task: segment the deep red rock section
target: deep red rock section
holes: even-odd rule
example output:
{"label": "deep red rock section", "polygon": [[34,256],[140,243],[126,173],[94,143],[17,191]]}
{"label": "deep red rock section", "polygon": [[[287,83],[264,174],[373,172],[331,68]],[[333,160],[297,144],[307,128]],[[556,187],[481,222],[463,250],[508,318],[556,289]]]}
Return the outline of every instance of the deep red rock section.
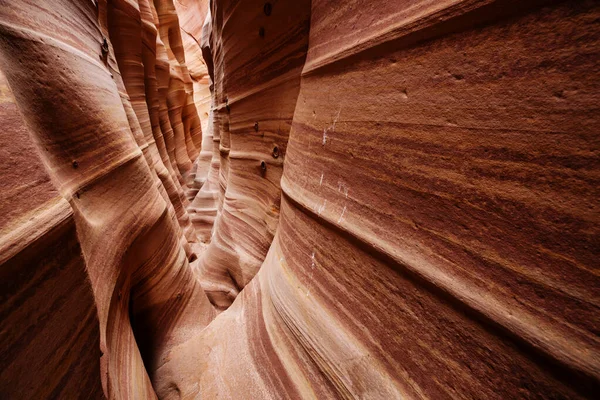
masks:
{"label": "deep red rock section", "polygon": [[1,211],[0,398],[216,399],[323,398],[594,398],[600,391],[600,244],[600,158],[599,113],[600,8],[596,2],[485,0],[342,1],[186,0],[0,0]]}

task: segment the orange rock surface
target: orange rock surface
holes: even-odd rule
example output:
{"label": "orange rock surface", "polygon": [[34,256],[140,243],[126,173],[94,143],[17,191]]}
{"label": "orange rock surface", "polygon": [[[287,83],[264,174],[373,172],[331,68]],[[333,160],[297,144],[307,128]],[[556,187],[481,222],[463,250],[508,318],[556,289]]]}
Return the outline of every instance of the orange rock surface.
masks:
{"label": "orange rock surface", "polygon": [[8,0],[0,1],[0,164],[2,170],[0,212],[0,399],[324,399],[345,398],[592,399],[600,394],[600,24],[600,6],[595,1],[431,0],[294,0]]}

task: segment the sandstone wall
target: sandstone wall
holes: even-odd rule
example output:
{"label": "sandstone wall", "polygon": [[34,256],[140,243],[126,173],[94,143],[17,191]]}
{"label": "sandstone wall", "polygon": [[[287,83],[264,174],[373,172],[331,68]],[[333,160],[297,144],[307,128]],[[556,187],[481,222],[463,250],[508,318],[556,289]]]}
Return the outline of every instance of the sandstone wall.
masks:
{"label": "sandstone wall", "polygon": [[0,0],[0,97],[2,191],[0,237],[2,279],[0,389],[1,398],[230,398],[234,399],[417,398],[594,398],[600,390],[599,203],[600,174],[599,101],[600,6],[595,1],[431,0],[366,1],[150,0],[52,1]]}

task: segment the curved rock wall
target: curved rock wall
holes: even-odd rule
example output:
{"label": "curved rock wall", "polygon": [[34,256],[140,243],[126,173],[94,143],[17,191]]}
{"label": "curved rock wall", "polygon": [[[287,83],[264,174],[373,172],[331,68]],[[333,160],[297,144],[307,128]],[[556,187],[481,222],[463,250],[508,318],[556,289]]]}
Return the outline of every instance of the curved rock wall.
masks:
{"label": "curved rock wall", "polygon": [[[322,372],[337,383],[337,393],[378,398],[382,393],[372,393],[377,378],[395,384],[396,393],[411,397],[519,398],[533,396],[590,397],[597,388],[600,369],[597,332],[598,322],[598,193],[597,79],[599,30],[591,23],[600,10],[591,3],[554,5],[509,10],[513,2],[410,2],[373,6],[368,2],[312,1],[310,45],[295,113],[282,183],[283,201],[279,233],[282,262],[278,269],[293,293],[297,284],[307,291],[301,309],[313,310],[320,327],[331,319],[359,344],[348,357],[320,343],[335,340],[335,328],[313,331],[299,315],[291,312],[294,328],[306,338],[308,354],[317,353]],[[368,9],[369,18],[353,18],[355,7]],[[290,297],[286,291],[277,307],[285,310]],[[309,306],[312,295],[324,311]]]}
{"label": "curved rock wall", "polygon": [[[158,393],[166,398],[174,386],[185,396],[265,398],[339,398],[466,397],[470,398],[591,397],[598,387],[598,282],[594,258],[598,256],[596,194],[599,143],[592,128],[597,120],[594,107],[599,32],[590,25],[599,10],[590,3],[574,8],[569,4],[515,8],[512,2],[423,2],[383,4],[313,1],[308,53],[286,152],[278,233],[259,272],[231,306],[194,339],[175,348],[160,374],[170,379]],[[237,105],[226,84],[235,80],[235,72],[226,61],[228,51],[243,59],[236,46],[227,47],[227,22],[251,31],[258,25],[239,4],[219,3],[213,11],[216,97],[224,100],[219,109],[222,160],[230,168],[222,177],[225,209],[236,174],[232,168],[235,158],[222,155],[245,137],[244,132],[234,132]],[[199,367],[193,361],[207,356],[213,361]],[[246,366],[243,374],[235,372],[240,362]],[[219,259],[219,266],[232,264],[229,259]],[[227,237],[229,247],[240,242]]]}
{"label": "curved rock wall", "polygon": [[[93,318],[85,327],[99,336],[93,344],[75,339],[77,346],[86,345],[103,353],[93,366],[101,370],[84,379],[103,385],[104,393],[109,398],[151,398],[156,396],[151,384],[155,369],[164,362],[165,351],[187,338],[190,333],[201,330],[214,317],[213,309],[187,261],[194,258],[189,246],[197,241],[186,211],[185,180],[181,179],[179,189],[173,182],[191,173],[178,155],[192,153],[192,129],[186,131],[183,126],[186,93],[183,89],[184,60],[178,60],[172,80],[169,71],[168,51],[158,43],[149,41],[157,30],[154,22],[159,15],[152,4],[128,2],[14,1],[0,6],[0,62],[45,165],[60,193],[70,203],[100,326],[93,330]],[[157,96],[152,87],[154,76],[140,62],[154,52],[158,81]],[[64,370],[79,371],[77,359],[64,355]],[[165,172],[163,156],[180,174]],[[160,124],[148,124],[149,115],[158,111]],[[166,153],[160,154],[156,142],[164,137]],[[168,110],[166,102],[170,96],[181,101]],[[146,49],[142,48],[142,14],[146,18],[144,34]],[[77,380],[72,391],[62,393],[67,397],[74,396]],[[55,266],[40,255],[47,268]],[[9,376],[3,370],[2,382],[8,382]],[[8,397],[25,396],[10,391]],[[79,255],[76,241],[71,247]],[[71,318],[79,316],[73,307]]]}
{"label": "curved rock wall", "polygon": [[3,172],[0,233],[2,280],[0,387],[1,398],[246,398],[250,399],[323,398],[594,398],[600,390],[599,212],[598,66],[600,58],[599,8],[596,2],[429,0],[375,2],[364,0],[261,1],[203,0],[0,1],[0,67],[8,79],[0,79],[0,118],[4,123],[0,167]]}
{"label": "curved rock wall", "polygon": [[[200,258],[199,266],[209,298],[220,309],[226,308],[255,275],[263,261],[275,233],[279,213],[281,176],[289,132],[300,84],[300,74],[308,46],[309,2],[298,1],[283,7],[276,7],[266,16],[263,1],[246,1],[236,4],[219,4],[214,7],[212,25],[216,27],[212,46],[213,60],[221,54],[222,58],[215,66],[214,108],[217,124],[221,171],[220,177],[221,193],[218,216],[216,220],[211,243]],[[226,52],[232,42],[244,52]]]}
{"label": "curved rock wall", "polygon": [[4,75],[0,71],[0,118],[3,128],[0,140],[2,187],[0,230],[0,319],[1,323],[0,346],[0,398],[64,398],[76,393],[88,398],[98,398],[102,396],[100,369],[99,327],[95,303],[76,232],[72,209],[53,186],[41,160],[37,154],[28,129],[19,113],[16,102]]}

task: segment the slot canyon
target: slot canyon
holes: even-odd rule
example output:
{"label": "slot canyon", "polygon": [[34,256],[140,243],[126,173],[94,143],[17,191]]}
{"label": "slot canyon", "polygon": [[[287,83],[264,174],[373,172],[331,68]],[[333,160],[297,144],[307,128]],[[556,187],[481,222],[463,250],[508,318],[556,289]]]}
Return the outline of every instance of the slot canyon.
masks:
{"label": "slot canyon", "polygon": [[591,399],[600,397],[600,2],[593,0],[0,0],[0,399]]}

